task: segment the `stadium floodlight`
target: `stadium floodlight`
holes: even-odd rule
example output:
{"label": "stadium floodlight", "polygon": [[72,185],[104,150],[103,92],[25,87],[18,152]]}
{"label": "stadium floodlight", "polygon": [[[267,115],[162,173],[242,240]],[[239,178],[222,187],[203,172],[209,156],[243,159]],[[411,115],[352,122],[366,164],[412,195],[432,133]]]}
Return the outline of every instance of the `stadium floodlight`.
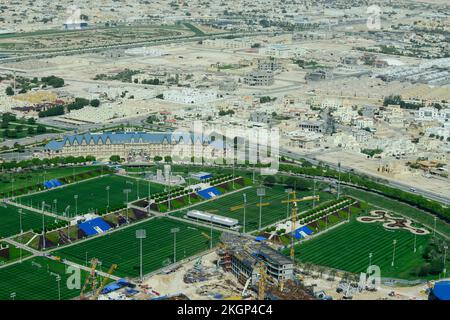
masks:
{"label": "stadium floodlight", "polygon": [[54,210],[55,214],[57,214],[57,199],[54,199],[53,201],[55,209],[54,207]]}
{"label": "stadium floodlight", "polygon": [[106,186],[107,196],[107,210],[109,209],[110,203],[110,198],[109,196],[110,192],[109,194],[110,188],[110,186]]}
{"label": "stadium floodlight", "polygon": [[57,275],[56,277],[56,281],[58,285],[58,299],[61,300],[61,292],[60,283],[61,279],[60,275]]}
{"label": "stadium floodlight", "polygon": [[[22,210],[23,212],[22,208],[20,208],[18,209],[19,217],[20,233],[20,243],[22,244],[23,231],[22,222]],[[22,246],[20,246],[20,262],[22,262]]]}
{"label": "stadium floodlight", "polygon": [[75,216],[77,216],[77,205],[78,195],[76,195],[78,194],[74,195],[75,205]]}
{"label": "stadium floodlight", "polygon": [[393,240],[393,256],[391,266],[394,267],[395,263],[395,252],[397,240]]}
{"label": "stadium floodlight", "polygon": [[259,209],[259,230],[261,230],[262,224],[262,197],[265,196],[265,189],[261,187],[259,188],[257,188],[257,196],[261,197],[260,198]]}
{"label": "stadium floodlight", "polygon": [[243,233],[245,233],[246,229],[245,230],[246,220],[246,206],[247,202],[246,193],[243,194],[244,210],[243,226]]}
{"label": "stadium floodlight", "polygon": [[16,294],[16,292],[12,292],[10,295],[10,298],[13,300],[15,300]]}
{"label": "stadium floodlight", "polygon": [[143,278],[143,239],[147,238],[146,237],[146,230],[144,229],[138,229],[140,230],[136,230],[136,238],[140,240],[140,278],[142,284]]}
{"label": "stadium floodlight", "polygon": [[176,261],[176,233],[177,233],[181,230],[178,228],[173,228],[169,231],[173,234],[174,234],[174,264]]}
{"label": "stadium floodlight", "polygon": [[286,192],[288,196],[287,203],[287,214],[286,219],[289,219],[289,208],[290,208],[289,204],[290,198],[290,194],[291,194],[293,190],[292,188],[288,188],[284,191]]}
{"label": "stadium floodlight", "polygon": [[131,189],[124,189],[123,192],[126,196],[126,204],[125,202],[126,206],[127,218],[127,223],[129,222],[129,218],[128,205],[128,196],[131,191]]}
{"label": "stadium floodlight", "polygon": [[371,251],[369,254],[369,266],[373,265],[372,264],[372,258],[373,254]]}
{"label": "stadium floodlight", "polygon": [[443,277],[446,278],[446,261],[447,257],[448,245],[444,245],[444,264],[443,273]]}

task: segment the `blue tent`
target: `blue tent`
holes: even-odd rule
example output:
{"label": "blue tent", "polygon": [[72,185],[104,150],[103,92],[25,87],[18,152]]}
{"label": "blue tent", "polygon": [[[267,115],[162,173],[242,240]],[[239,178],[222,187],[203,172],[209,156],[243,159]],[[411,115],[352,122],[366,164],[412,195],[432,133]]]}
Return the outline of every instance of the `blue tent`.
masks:
{"label": "blue tent", "polygon": [[215,187],[211,187],[206,189],[198,191],[197,193],[203,198],[207,200],[212,198],[213,197],[221,195],[221,192],[217,189]]}
{"label": "blue tent", "polygon": [[109,224],[105,222],[102,218],[94,218],[96,219],[89,220],[80,224],[79,223],[79,228],[88,236],[96,235],[97,234],[104,232],[110,229],[111,228]]}
{"label": "blue tent", "polygon": [[450,300],[450,281],[439,281],[441,282],[437,282],[431,292],[431,296],[436,299],[439,300]]}

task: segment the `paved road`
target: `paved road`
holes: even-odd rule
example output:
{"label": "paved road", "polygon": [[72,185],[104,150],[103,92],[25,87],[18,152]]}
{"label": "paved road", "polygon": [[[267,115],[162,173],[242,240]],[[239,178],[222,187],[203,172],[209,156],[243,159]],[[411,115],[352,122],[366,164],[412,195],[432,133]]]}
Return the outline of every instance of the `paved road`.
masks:
{"label": "paved road", "polygon": [[[439,194],[422,189],[414,185],[410,185],[405,183],[394,181],[387,181],[387,185],[391,186],[406,192],[411,192],[410,188],[414,188],[415,190],[414,194],[418,194],[430,199],[438,201],[450,206],[450,198]],[[280,151],[280,155],[292,158],[296,160],[304,159],[310,162],[315,165],[317,165],[321,162],[327,165],[335,170],[339,170],[338,164],[324,161],[319,161],[313,156],[310,156],[296,153],[281,149]],[[352,172],[364,174],[373,178],[378,179],[380,178],[365,172],[359,172],[350,167],[342,166],[341,164],[341,172],[346,173],[350,173]]]}

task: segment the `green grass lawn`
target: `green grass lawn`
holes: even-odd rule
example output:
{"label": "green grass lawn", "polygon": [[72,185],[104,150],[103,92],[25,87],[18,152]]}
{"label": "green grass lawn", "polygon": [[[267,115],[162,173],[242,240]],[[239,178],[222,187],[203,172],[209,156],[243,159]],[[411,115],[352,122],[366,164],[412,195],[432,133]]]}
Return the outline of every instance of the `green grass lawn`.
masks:
{"label": "green grass lawn", "polygon": [[[426,262],[421,256],[432,236],[430,235],[417,236],[417,252],[414,254],[414,235],[408,231],[404,230],[387,230],[379,223],[365,224],[353,219],[352,221],[313,239],[304,242],[296,246],[296,259],[302,262],[308,262],[317,265],[329,267],[354,273],[365,272],[369,264],[369,253],[373,253],[372,263],[380,267],[382,277],[390,277],[404,279],[417,279],[411,272],[418,266]],[[393,239],[397,240],[395,259],[395,267],[391,266],[393,254]]]}
{"label": "green grass lawn", "polygon": [[[69,289],[67,285],[67,280],[70,274],[66,274],[66,267],[63,263],[55,261],[42,257],[37,257],[0,269],[0,300],[12,300],[11,293],[16,293],[15,300],[59,300],[58,282],[56,280],[56,275],[60,275],[61,279],[60,284],[61,299],[70,299],[79,296],[80,289]],[[84,277],[86,273],[82,270],[81,275],[82,275],[81,286],[84,284]]]}
{"label": "green grass lawn", "polygon": [[[178,228],[181,230],[176,234],[177,261],[189,257],[198,253],[209,249],[210,243],[208,239],[200,233],[204,232],[209,235],[210,231],[209,229],[165,218],[156,218],[144,223],[134,226],[69,247],[59,250],[53,254],[81,264],[85,264],[87,252],[88,260],[95,258],[99,259],[102,263],[102,268],[107,269],[115,262],[118,266],[115,275],[135,277],[139,275],[139,240],[136,239],[136,230],[141,229],[146,229],[147,238],[143,240],[143,268],[144,274],[151,272],[164,267],[167,263],[173,261],[174,241],[174,237],[171,233],[171,228]],[[216,244],[220,236],[219,232],[213,231],[213,243]]]}
{"label": "green grass lawn", "polygon": [[100,167],[92,166],[81,166],[79,167],[69,167],[53,168],[34,170],[25,170],[21,172],[7,173],[0,173],[0,193],[6,193],[11,194],[11,190],[17,190],[26,187],[34,186],[40,184],[43,190],[44,189],[43,185],[44,181],[66,177],[71,177],[74,173],[76,174],[91,171]]}
{"label": "green grass lawn", "polygon": [[[260,207],[258,206],[260,199],[257,195],[257,187],[253,187],[204,203],[202,203],[190,209],[205,211],[215,214],[238,219],[241,224],[243,224],[243,220],[244,208],[233,211],[229,209],[235,206],[243,205],[243,194],[245,193],[247,198],[246,215],[246,232],[252,231],[258,229]],[[262,203],[270,203],[270,205],[262,207],[262,227],[267,226],[288,217],[287,204],[281,202],[287,199],[287,194],[283,186],[274,186],[272,187],[266,187],[266,195],[262,199]],[[298,203],[298,213],[312,208],[312,201]],[[321,197],[321,201],[316,201],[316,204],[329,200],[332,196],[330,194],[317,192]],[[313,191],[302,191],[297,193],[297,197],[312,195]],[[184,210],[173,214],[177,216],[182,217],[187,213]]]}
{"label": "green grass lawn", "polygon": [[[105,187],[110,186],[109,197],[110,210],[119,209],[125,207],[126,195],[123,189],[130,189],[128,196],[128,202],[135,201],[138,197],[138,182],[139,184],[139,196],[142,198],[147,196],[148,192],[148,184],[146,181],[115,175],[110,175],[74,184],[68,185],[65,187],[18,198],[17,200],[25,205],[40,208],[42,200],[47,204],[52,205],[52,209],[48,208],[46,210],[62,215],[67,206],[70,206],[68,212],[71,216],[75,215],[75,210],[79,214],[83,214],[94,211],[103,212],[106,210],[108,202],[108,193]],[[152,194],[164,191],[164,185],[151,183],[151,192]],[[78,195],[77,203],[75,202],[74,195]],[[56,211],[54,204],[55,198],[57,201]]]}
{"label": "green grass lawn", "polygon": [[[405,204],[398,201],[387,198],[380,195],[351,188],[346,187],[344,190],[346,194],[362,199],[367,202],[385,209],[399,213],[407,217],[409,217],[419,222],[427,225],[430,227],[434,227],[434,218],[432,215],[424,213],[423,211]],[[438,218],[436,224],[436,229],[444,234],[450,238],[450,224],[445,222]]]}
{"label": "green grass lawn", "polygon": [[[11,205],[2,204],[0,207],[0,238],[12,236],[20,233],[20,223],[19,208]],[[34,228],[38,228],[42,227],[42,215],[38,213],[31,211],[23,209],[22,212],[22,226],[24,232],[28,231]],[[54,222],[55,219],[51,217],[45,216],[44,219],[44,223],[48,224]]]}

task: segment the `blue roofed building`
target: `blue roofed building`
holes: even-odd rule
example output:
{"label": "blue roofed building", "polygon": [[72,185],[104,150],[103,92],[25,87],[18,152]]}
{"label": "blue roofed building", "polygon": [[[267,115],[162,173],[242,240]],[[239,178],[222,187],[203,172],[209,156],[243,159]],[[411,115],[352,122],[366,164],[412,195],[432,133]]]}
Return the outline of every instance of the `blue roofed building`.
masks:
{"label": "blue roofed building", "polygon": [[117,155],[127,161],[135,159],[147,160],[151,160],[156,156],[171,156],[175,161],[180,160],[190,160],[193,156],[208,159],[217,159],[225,156],[225,144],[223,140],[199,134],[193,134],[188,132],[182,133],[156,132],[106,132],[102,133],[91,133],[67,136],[60,140],[51,140],[44,148],[44,152],[46,157],[87,156],[94,156],[98,160],[109,160],[110,156]]}

